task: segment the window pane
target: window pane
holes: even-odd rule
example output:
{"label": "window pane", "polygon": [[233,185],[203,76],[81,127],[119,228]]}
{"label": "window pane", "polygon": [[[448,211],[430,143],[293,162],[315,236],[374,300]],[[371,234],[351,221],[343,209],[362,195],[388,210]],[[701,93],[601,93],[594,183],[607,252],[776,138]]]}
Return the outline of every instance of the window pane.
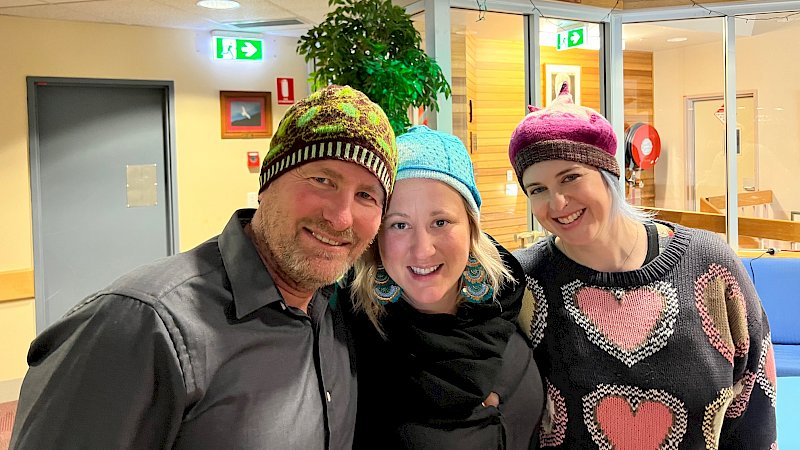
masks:
{"label": "window pane", "polygon": [[[712,212],[724,215],[726,189],[725,132],[723,109],[724,71],[722,30],[724,23],[720,18],[697,19],[623,25],[624,57],[626,177],[629,181],[627,191],[629,201],[634,204],[677,210]],[[660,152],[656,161],[653,152]]]}
{"label": "window pane", "polygon": [[[737,90],[740,96],[737,102],[737,131],[741,134],[738,172],[739,216],[765,219],[790,220],[800,220],[800,125],[800,101],[797,93],[800,89],[800,62],[797,57],[797,44],[800,40],[800,11],[736,17],[736,56]],[[771,239],[757,236],[741,238],[742,246],[758,248],[776,247],[790,249],[793,241]],[[765,228],[774,230],[780,228],[781,223],[763,222]],[[793,240],[800,241],[800,235]],[[745,235],[740,227],[740,234]]]}
{"label": "window pane", "polygon": [[477,185],[482,197],[481,218],[482,228],[508,249],[515,249],[519,245],[514,235],[527,231],[527,200],[519,186],[508,159],[508,144],[513,130],[526,113],[523,27],[523,16],[451,8],[451,28],[453,108],[453,132],[464,142],[472,157]]}

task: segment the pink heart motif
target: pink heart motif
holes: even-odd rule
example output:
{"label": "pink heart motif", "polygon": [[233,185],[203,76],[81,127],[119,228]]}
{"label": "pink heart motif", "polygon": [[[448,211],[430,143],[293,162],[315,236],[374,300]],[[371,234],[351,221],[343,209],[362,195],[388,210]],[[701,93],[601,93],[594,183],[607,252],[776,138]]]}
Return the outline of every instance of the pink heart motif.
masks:
{"label": "pink heart motif", "polygon": [[601,400],[597,407],[597,418],[600,428],[615,450],[641,450],[658,449],[667,438],[674,421],[673,415],[668,406],[656,401],[643,401],[639,403],[637,408],[633,408],[625,398],[613,396]]}
{"label": "pink heart motif", "polygon": [[600,384],[596,390],[583,397],[584,422],[593,440],[601,449],[614,450],[654,450],[664,448],[676,449],[686,433],[687,419],[688,415],[684,403],[665,391],[652,389],[643,390],[634,386]]}
{"label": "pink heart motif", "polygon": [[588,286],[577,293],[577,302],[580,309],[600,330],[607,337],[616,345],[629,352],[642,345],[662,315],[665,305],[665,301],[658,293],[640,288],[623,294],[619,302],[611,292]]}
{"label": "pink heart motif", "polygon": [[773,346],[769,344],[768,349],[765,361],[765,373],[767,378],[773,386],[777,386],[777,378],[775,362]]}
{"label": "pink heart motif", "polygon": [[565,305],[577,323],[586,330],[588,339],[630,367],[639,361],[663,348],[674,331],[674,325],[677,314],[677,295],[675,290],[669,283],[659,282],[629,290],[609,289],[582,285],[581,281],[575,281],[564,287]]}
{"label": "pink heart motif", "polygon": [[774,407],[776,406],[777,382],[777,377],[774,356],[774,352],[771,341],[771,335],[767,334],[761,341],[762,350],[759,360],[759,367],[757,375],[757,380],[765,394],[769,397],[771,405]]}

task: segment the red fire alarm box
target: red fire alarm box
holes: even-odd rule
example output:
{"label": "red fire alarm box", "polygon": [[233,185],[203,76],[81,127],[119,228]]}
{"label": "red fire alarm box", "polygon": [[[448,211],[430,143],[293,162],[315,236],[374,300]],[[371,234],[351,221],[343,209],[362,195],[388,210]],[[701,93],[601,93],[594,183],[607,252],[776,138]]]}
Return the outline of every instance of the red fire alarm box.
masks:
{"label": "red fire alarm box", "polygon": [[247,152],[247,164],[248,168],[259,168],[260,164],[260,160],[259,153],[257,152]]}
{"label": "red fire alarm box", "polygon": [[283,78],[279,77],[277,80],[277,103],[280,105],[289,105],[295,103],[294,96],[294,87],[293,78]]}

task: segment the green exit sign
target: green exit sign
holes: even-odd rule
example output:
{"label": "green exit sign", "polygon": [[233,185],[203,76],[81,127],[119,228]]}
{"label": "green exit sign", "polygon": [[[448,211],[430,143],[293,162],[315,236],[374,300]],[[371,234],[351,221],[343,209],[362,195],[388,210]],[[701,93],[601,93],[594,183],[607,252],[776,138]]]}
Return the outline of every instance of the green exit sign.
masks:
{"label": "green exit sign", "polygon": [[216,59],[221,60],[244,60],[259,61],[263,59],[263,41],[260,39],[214,36],[215,46],[215,51]]}
{"label": "green exit sign", "polygon": [[586,31],[586,27],[581,27],[557,33],[556,50],[564,50],[581,46],[585,43]]}

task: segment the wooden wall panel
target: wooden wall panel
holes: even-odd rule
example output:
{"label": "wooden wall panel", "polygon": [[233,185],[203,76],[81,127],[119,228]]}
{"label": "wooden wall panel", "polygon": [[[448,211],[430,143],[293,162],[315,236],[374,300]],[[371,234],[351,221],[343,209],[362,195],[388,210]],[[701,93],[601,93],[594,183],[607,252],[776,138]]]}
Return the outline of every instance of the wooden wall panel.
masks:
{"label": "wooden wall panel", "polygon": [[[653,75],[652,52],[625,51],[623,68],[624,86],[624,95],[625,129],[638,122],[653,124],[654,119],[653,92]],[[630,202],[637,205],[655,207],[655,186],[654,169],[641,170],[635,175],[644,183],[641,188],[636,185],[626,184],[626,193]],[[626,171],[626,178],[630,178],[630,171]]]}
{"label": "wooden wall panel", "polygon": [[467,83],[466,81],[467,98],[467,109],[468,113],[467,122],[467,147],[471,154],[476,150],[477,146],[476,138],[477,136],[477,123],[474,119],[474,111],[475,107],[474,102],[476,98],[478,81],[476,73],[475,48],[475,39],[473,35],[469,34],[465,36],[466,65]]}
{"label": "wooden wall panel", "polygon": [[452,78],[451,86],[453,114],[453,134],[461,139],[466,147],[468,144],[467,118],[468,112],[467,75],[466,42],[465,35],[451,34],[451,55]]}
{"label": "wooden wall panel", "polygon": [[516,249],[515,233],[527,231],[527,199],[519,188],[508,158],[508,143],[513,130],[525,114],[524,46],[522,41],[507,41],[475,39],[475,67],[476,87],[473,110],[477,145],[472,154],[478,188],[483,200],[481,221],[483,229],[508,249]]}

